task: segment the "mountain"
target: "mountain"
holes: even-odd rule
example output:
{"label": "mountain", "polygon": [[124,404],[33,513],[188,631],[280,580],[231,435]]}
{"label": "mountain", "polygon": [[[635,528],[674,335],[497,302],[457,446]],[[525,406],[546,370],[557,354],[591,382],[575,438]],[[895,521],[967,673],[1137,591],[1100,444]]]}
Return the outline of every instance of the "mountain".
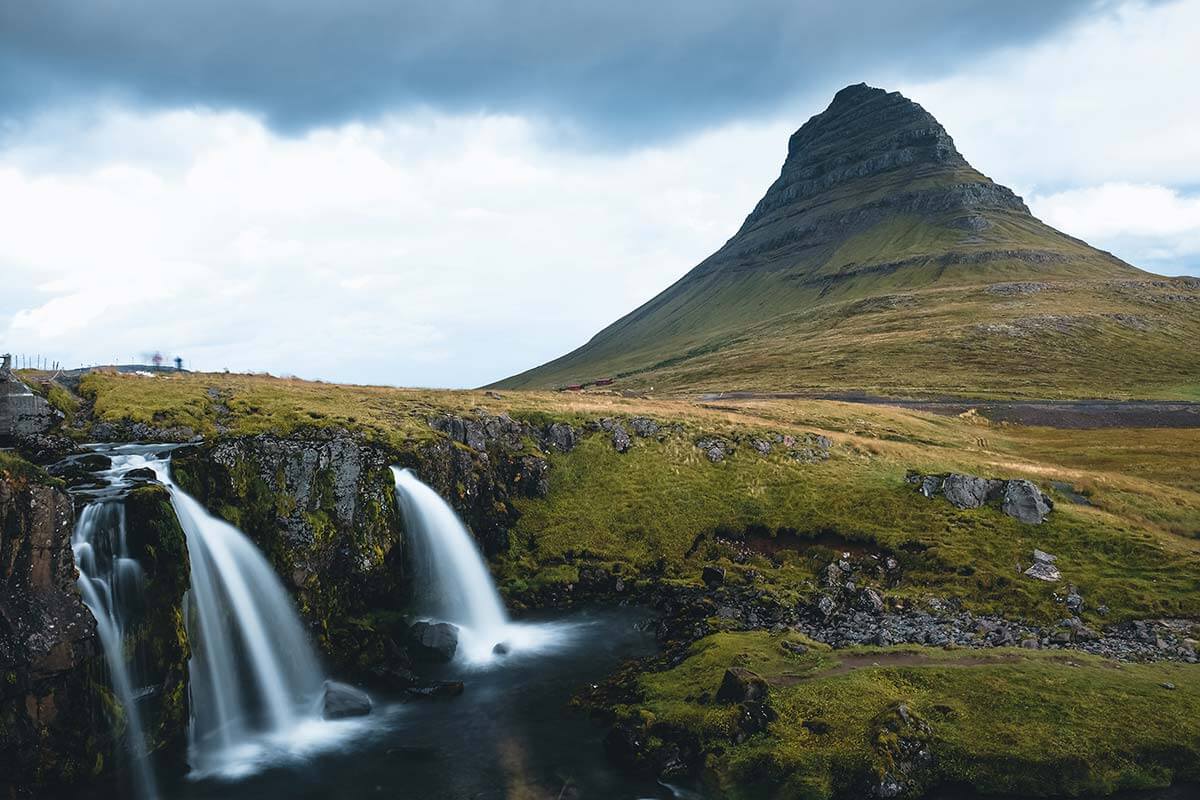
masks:
{"label": "mountain", "polygon": [[858,84],[839,91],[827,109],[809,120],[791,137],[781,173],[733,237],[723,247],[653,299],[598,333],[582,347],[553,361],[495,384],[502,388],[550,388],[613,377],[616,387],[674,392],[721,391],[859,391],[890,395],[946,394],[1041,397],[1139,396],[1200,397],[1200,280],[1155,277],[1037,220],[1019,196],[972,168],[932,114],[900,94]]}

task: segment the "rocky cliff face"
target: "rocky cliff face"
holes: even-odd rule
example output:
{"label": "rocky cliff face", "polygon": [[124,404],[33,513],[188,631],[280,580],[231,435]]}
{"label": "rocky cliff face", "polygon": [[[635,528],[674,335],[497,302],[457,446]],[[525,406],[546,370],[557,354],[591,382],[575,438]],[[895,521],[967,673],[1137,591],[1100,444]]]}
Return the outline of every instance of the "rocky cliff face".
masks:
{"label": "rocky cliff face", "polygon": [[0,445],[8,446],[31,437],[36,437],[51,428],[61,417],[47,401],[33,392],[11,372],[9,358],[6,354],[0,365]]}
{"label": "rocky cliff face", "polygon": [[74,518],[72,500],[56,487],[0,474],[0,765],[0,796],[19,797],[88,779],[105,772],[113,745],[103,708],[112,698],[102,689],[103,669],[94,621],[75,587],[76,573],[70,543]]}
{"label": "rocky cliff face", "polygon": [[[0,797],[48,797],[84,782],[111,780],[123,757],[124,711],[113,694],[94,618],[77,591],[77,572],[71,546],[75,518],[73,498],[52,484],[9,472],[0,474],[0,765]],[[139,702],[149,749],[166,758],[181,762],[186,744],[188,646],[183,621],[183,598],[189,584],[186,542],[163,488],[146,485],[125,497],[128,547],[144,569],[144,602],[129,627],[126,644],[139,667],[138,683],[149,690]]]}
{"label": "rocky cliff face", "polygon": [[507,532],[517,517],[510,500],[518,494],[545,492],[546,463],[528,436],[541,437],[543,431],[505,416],[470,415],[466,417],[440,417],[431,421],[430,437],[400,449],[369,442],[344,431],[315,431],[287,437],[267,435],[221,440],[179,452],[173,459],[173,474],[181,486],[213,511],[237,525],[262,549],[289,586],[321,649],[341,674],[370,676],[391,653],[392,661],[405,662],[397,644],[397,621],[410,600],[406,574],[403,524],[395,503],[392,464],[413,469],[419,477],[448,499],[471,528],[485,553],[507,549]]}

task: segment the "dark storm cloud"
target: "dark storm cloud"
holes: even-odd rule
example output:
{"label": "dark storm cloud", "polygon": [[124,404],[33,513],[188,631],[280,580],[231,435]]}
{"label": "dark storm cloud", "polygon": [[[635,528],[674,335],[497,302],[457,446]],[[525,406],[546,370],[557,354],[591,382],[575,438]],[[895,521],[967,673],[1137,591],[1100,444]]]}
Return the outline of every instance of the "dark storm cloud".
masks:
{"label": "dark storm cloud", "polygon": [[149,106],[203,105],[237,108],[261,114],[277,129],[294,131],[419,105],[452,111],[483,110],[551,116],[572,121],[599,138],[657,136],[743,114],[761,112],[809,87],[854,80],[881,68],[897,68],[912,76],[934,75],[993,48],[1041,37],[1079,14],[1097,9],[1097,0],[908,0],[843,0],[836,2],[717,0],[598,0],[586,4],[555,0],[419,0],[399,3],[380,0],[208,0],[201,2],[146,0],[4,0],[0,5],[0,116],[11,120],[35,110],[109,93]]}

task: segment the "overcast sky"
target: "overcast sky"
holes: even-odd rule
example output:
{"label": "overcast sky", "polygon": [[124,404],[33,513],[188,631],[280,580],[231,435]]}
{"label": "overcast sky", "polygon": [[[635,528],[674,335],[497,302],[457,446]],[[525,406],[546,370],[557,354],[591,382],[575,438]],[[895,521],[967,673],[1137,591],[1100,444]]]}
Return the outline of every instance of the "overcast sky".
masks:
{"label": "overcast sky", "polygon": [[158,349],[199,369],[260,370],[340,381],[462,387],[493,381],[560,355],[665,287],[730,237],[779,171],[789,134],[825,106],[839,87],[860,81],[904,92],[939,117],[973,165],[1023,195],[1039,217],[1145,268],[1166,274],[1200,274],[1200,0],[1170,2],[913,0],[620,2],[305,0],[165,2],[161,0],[0,2],[0,350],[45,355],[69,364],[123,361]]}

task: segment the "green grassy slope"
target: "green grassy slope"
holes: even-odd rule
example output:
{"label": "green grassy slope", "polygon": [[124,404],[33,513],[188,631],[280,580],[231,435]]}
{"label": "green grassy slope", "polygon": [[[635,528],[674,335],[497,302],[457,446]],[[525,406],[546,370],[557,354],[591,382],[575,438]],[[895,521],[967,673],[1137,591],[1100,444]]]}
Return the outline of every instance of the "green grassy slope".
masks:
{"label": "green grassy slope", "polygon": [[[1017,198],[966,164],[935,120],[913,103],[884,94],[839,100],[798,132],[780,178],[734,238],[663,293],[616,322],[574,352],[497,384],[509,388],[549,388],[614,376],[621,387],[675,391],[785,390],[863,390],[890,394],[949,393],[1019,396],[1192,397],[1200,386],[1200,354],[1187,344],[1200,334],[1200,288],[1195,282],[1159,280],[1038,221]],[[923,125],[941,131],[936,149],[897,150],[896,138]],[[853,100],[861,108],[886,107],[847,121],[848,111],[825,117]],[[834,175],[815,189],[795,176]],[[846,174],[837,173],[847,162],[858,166]],[[806,130],[824,131],[816,142]]]}

